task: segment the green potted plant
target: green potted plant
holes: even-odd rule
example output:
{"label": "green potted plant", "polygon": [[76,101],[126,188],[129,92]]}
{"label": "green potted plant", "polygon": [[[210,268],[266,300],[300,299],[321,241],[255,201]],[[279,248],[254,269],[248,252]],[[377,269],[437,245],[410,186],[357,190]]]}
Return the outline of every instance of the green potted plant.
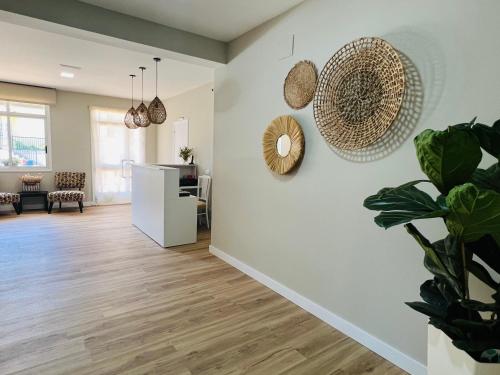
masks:
{"label": "green potted plant", "polygon": [[185,164],[187,164],[190,156],[192,156],[193,152],[193,148],[190,148],[187,146],[180,148],[179,153],[179,158],[180,156],[183,160]]}
{"label": "green potted plant", "polygon": [[[424,251],[424,266],[435,276],[421,285],[420,294],[423,301],[406,303],[412,308],[429,317],[428,375],[461,374],[500,374],[499,350],[500,346],[500,236],[500,119],[491,126],[477,123],[473,122],[454,125],[443,131],[425,130],[414,139],[419,164],[429,180],[412,181],[395,188],[385,188],[364,200],[364,206],[371,210],[381,211],[374,222],[385,229],[405,223],[406,229]],[[432,243],[410,222],[430,218],[442,218],[449,234],[444,238]],[[472,273],[488,289],[491,299],[487,301],[479,301],[470,294],[469,277]],[[498,160],[487,169],[478,168],[483,156],[483,150]],[[435,198],[420,189],[417,185],[431,182],[437,190]]]}

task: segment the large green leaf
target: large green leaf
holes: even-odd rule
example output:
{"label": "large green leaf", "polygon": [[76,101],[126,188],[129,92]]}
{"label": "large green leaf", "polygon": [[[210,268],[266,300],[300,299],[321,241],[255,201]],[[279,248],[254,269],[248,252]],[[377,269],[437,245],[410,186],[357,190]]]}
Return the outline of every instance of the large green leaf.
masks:
{"label": "large green leaf", "polygon": [[420,295],[425,302],[434,306],[446,313],[449,303],[445,297],[442,294],[438,286],[439,281],[436,279],[428,280],[423,283],[420,288]]}
{"label": "large green leaf", "polygon": [[472,300],[464,300],[460,302],[463,307],[476,311],[487,312],[497,312],[500,310],[500,306],[494,303],[489,303],[489,304],[478,301]]}
{"label": "large green leaf", "polygon": [[480,280],[490,287],[495,290],[500,286],[492,277],[486,268],[479,263],[475,261],[470,261],[467,266],[468,270],[473,274]]}
{"label": "large green leaf", "polygon": [[476,136],[470,131],[458,128],[451,127],[444,131],[437,131],[428,129],[424,131],[416,137],[414,142],[416,147],[418,159],[422,170],[429,178],[442,194],[446,194],[454,187],[469,181],[473,173],[479,164],[482,158],[482,153],[480,148],[480,144]]}
{"label": "large green leaf", "polygon": [[470,242],[475,241],[488,234],[496,234],[500,233],[500,194],[490,190],[481,190],[471,183],[467,183],[451,190],[447,197],[446,202],[450,211],[446,220],[447,227],[451,234],[463,238],[465,242]]}
{"label": "large green leaf", "polygon": [[462,339],[466,338],[466,337],[463,331],[459,328],[454,326],[450,323],[443,319],[434,317],[429,318],[429,324],[431,324],[440,330],[441,330],[447,334],[450,338],[455,339]]}
{"label": "large green leaf", "polygon": [[406,302],[406,306],[407,305],[417,311],[430,317],[443,318],[447,317],[446,316],[446,311],[444,311],[437,307],[424,302],[420,302],[416,301],[418,302]]}
{"label": "large green leaf", "polygon": [[437,267],[445,273],[446,269],[444,265],[441,261],[439,257],[436,253],[432,245],[428,240],[428,239],[423,236],[413,224],[408,224],[404,226],[408,232],[417,242],[421,246],[425,253],[433,262]]}
{"label": "large green leaf", "polygon": [[409,222],[413,220],[437,217],[444,217],[448,211],[442,207],[427,194],[414,186],[422,181],[415,181],[393,188],[385,188],[381,190],[376,194],[365,199],[363,206],[371,210],[384,211],[375,218],[375,222],[380,226],[386,228]]}
{"label": "large green leaf", "polygon": [[[460,239],[452,235],[448,235],[445,239],[434,242],[432,245],[433,248],[440,259],[445,266],[450,275],[452,275],[455,279],[460,280],[464,277],[463,274],[464,271],[463,262],[460,245]],[[470,253],[469,257],[470,257],[472,261],[472,252],[468,252]]]}
{"label": "large green leaf", "polygon": [[492,237],[496,242],[500,247],[500,233],[494,233],[493,235],[492,233]]}
{"label": "large green leaf", "polygon": [[444,263],[433,244],[430,243],[427,238],[424,237],[413,224],[407,224],[405,227],[410,235],[412,235],[417,242],[425,252],[424,265],[427,270],[443,281],[448,283],[455,293],[462,298],[464,297],[464,289],[459,280],[453,275],[451,270],[448,269],[447,264]]}
{"label": "large green leaf", "polygon": [[497,158],[500,158],[500,123],[498,120],[492,127],[482,124],[477,124],[473,125],[472,130],[478,139],[482,148],[487,152]]}
{"label": "large green leaf", "polygon": [[474,173],[472,177],[472,182],[478,186],[485,189],[490,189],[500,193],[500,164],[496,163],[490,167],[486,170],[478,168]]}
{"label": "large green leaf", "polygon": [[481,237],[479,240],[473,242],[469,242],[464,245],[476,255],[483,261],[491,268],[499,274],[500,274],[500,246],[491,235]]}
{"label": "large green leaf", "polygon": [[442,217],[446,215],[447,211],[441,210],[440,211],[436,211],[424,213],[420,212],[410,212],[396,211],[388,212],[386,211],[376,216],[374,220],[377,225],[386,229],[398,225],[408,223],[414,220],[431,218]]}
{"label": "large green leaf", "polygon": [[495,339],[500,343],[500,335],[496,337],[495,333],[498,332],[500,334],[500,324],[497,322],[493,322],[486,320],[475,321],[467,319],[456,319],[451,322],[456,326],[460,327],[468,331],[470,335],[474,335],[476,338],[479,337]]}

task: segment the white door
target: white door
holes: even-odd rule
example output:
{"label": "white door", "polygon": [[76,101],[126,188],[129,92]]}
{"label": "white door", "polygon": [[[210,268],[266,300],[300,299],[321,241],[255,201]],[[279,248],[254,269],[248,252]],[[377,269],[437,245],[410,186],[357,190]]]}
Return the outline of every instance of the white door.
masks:
{"label": "white door", "polygon": [[129,129],[123,123],[125,111],[99,108],[91,108],[92,145],[93,153],[93,190],[95,202],[100,205],[131,203],[131,163],[145,163],[145,128]]}
{"label": "white door", "polygon": [[189,141],[188,137],[189,131],[189,124],[187,119],[181,119],[173,122],[173,150],[174,154],[173,156],[173,160],[175,164],[183,164],[183,159],[179,156],[179,152],[181,148],[189,145],[188,141]]}

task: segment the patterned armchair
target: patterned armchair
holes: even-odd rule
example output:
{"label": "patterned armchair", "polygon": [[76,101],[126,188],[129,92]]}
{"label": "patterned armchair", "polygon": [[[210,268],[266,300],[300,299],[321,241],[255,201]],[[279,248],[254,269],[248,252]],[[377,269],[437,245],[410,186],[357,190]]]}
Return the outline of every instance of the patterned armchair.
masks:
{"label": "patterned armchair", "polygon": [[[81,172],[55,172],[55,185],[58,190],[48,194],[48,203],[49,201],[48,213],[51,213],[54,202],[59,202],[59,208],[61,208],[62,202],[78,202],[79,207],[81,214],[83,211],[83,206],[84,192],[80,190],[83,189],[85,184],[85,173]],[[70,190],[72,189],[79,189],[77,190]]]}
{"label": "patterned armchair", "polygon": [[17,214],[19,215],[21,211],[20,208],[20,195],[18,194],[12,193],[8,193],[0,192],[0,204],[12,204]]}

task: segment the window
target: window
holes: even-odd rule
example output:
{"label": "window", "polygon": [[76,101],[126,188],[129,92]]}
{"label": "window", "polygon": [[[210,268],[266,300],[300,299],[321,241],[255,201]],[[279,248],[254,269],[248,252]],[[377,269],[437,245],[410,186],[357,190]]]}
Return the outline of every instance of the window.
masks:
{"label": "window", "polygon": [[0,101],[0,171],[50,169],[49,145],[49,107],[45,105],[4,101]]}

